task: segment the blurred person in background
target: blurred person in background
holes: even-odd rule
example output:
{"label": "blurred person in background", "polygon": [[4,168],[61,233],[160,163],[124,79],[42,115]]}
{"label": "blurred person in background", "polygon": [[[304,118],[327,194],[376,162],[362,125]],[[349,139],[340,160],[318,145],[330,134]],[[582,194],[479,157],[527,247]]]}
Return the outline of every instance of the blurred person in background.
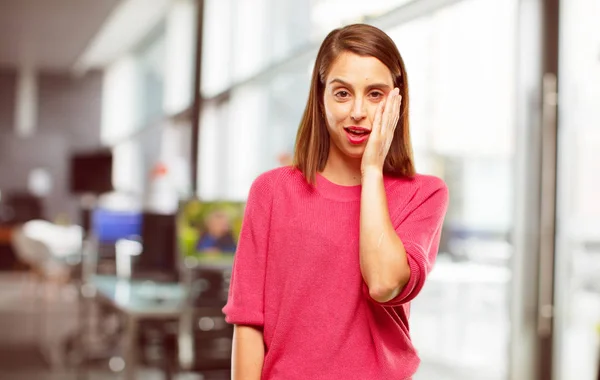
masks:
{"label": "blurred person in background", "polygon": [[410,302],[418,295],[435,260],[448,201],[447,187],[441,179],[415,173],[409,130],[409,94],[405,65],[394,42],[382,31],[372,26],[357,24],[333,30],[324,40],[319,50],[313,72],[307,105],[298,131],[293,165],[260,174],[251,187],[234,265],[228,302],[223,310],[228,322],[235,325],[232,365],[232,379],[294,380],[315,379],[410,379],[417,370],[420,360],[411,342],[408,325]]}
{"label": "blurred person in background", "polygon": [[206,253],[233,253],[236,249],[236,244],[233,232],[231,217],[223,210],[217,209],[210,213],[205,220],[204,227],[197,245],[197,250]]}

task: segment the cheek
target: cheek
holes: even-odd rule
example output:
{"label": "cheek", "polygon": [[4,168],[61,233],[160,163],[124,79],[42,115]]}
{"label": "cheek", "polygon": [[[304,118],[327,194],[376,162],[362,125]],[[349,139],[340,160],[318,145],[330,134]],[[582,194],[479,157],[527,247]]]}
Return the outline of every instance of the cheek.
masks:
{"label": "cheek", "polygon": [[374,120],[379,103],[372,102],[368,104],[367,111],[367,116],[370,122],[372,123]]}
{"label": "cheek", "polygon": [[350,112],[349,102],[345,103],[341,103],[333,102],[329,103],[325,102],[325,116],[329,127],[335,127],[337,124],[346,120]]}

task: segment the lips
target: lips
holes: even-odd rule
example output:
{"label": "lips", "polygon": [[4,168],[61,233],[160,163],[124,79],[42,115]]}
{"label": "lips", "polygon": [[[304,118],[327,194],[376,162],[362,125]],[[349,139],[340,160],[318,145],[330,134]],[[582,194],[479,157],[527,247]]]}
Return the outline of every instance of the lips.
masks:
{"label": "lips", "polygon": [[343,128],[348,132],[355,134],[359,134],[370,133],[370,129],[364,127],[356,126],[349,126]]}
{"label": "lips", "polygon": [[350,126],[348,127],[344,127],[345,132],[350,143],[357,145],[364,143],[368,138],[371,130],[363,127],[355,126]]}

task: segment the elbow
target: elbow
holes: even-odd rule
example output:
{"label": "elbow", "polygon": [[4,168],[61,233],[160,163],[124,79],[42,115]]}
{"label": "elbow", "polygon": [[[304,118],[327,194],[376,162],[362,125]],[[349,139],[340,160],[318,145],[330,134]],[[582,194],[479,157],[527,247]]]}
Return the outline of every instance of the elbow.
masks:
{"label": "elbow", "polygon": [[389,301],[393,299],[398,296],[404,287],[408,283],[410,276],[410,269],[407,272],[400,276],[396,281],[392,281],[385,283],[382,282],[368,285],[369,291],[369,296],[374,300],[380,303],[384,303]]}
{"label": "elbow", "polygon": [[383,303],[387,302],[391,300],[398,294],[399,294],[399,290],[395,290],[394,288],[381,286],[375,287],[371,286],[369,289],[369,296],[374,300],[379,303]]}

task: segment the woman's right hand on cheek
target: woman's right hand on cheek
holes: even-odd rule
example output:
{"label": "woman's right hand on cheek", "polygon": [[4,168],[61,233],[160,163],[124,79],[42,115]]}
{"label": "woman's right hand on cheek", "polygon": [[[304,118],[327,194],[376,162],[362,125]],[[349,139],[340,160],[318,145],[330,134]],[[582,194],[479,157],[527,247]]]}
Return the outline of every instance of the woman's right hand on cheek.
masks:
{"label": "woman's right hand on cheek", "polygon": [[400,107],[402,98],[398,88],[394,88],[388,95],[386,99],[380,102],[377,108],[370,135],[363,154],[361,164],[361,172],[363,176],[369,171],[374,170],[378,172],[382,172],[384,163],[392,142],[394,134],[399,118]]}

